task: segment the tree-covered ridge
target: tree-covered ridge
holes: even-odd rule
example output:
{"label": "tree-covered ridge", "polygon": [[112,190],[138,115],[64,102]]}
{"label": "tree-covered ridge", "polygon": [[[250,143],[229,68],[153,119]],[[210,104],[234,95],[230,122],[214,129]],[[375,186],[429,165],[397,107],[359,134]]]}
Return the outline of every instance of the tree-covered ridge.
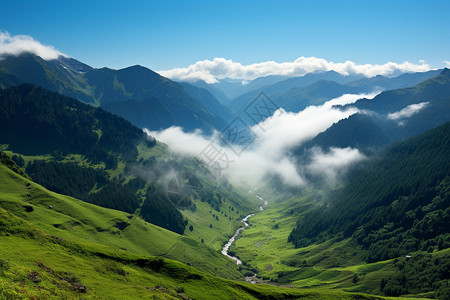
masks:
{"label": "tree-covered ridge", "polygon": [[322,240],[333,235],[339,235],[345,237],[353,236],[366,250],[366,260],[370,262],[384,259],[393,258],[419,250],[441,250],[450,246],[450,236],[448,224],[450,224],[450,122],[427,133],[390,147],[377,157],[370,159],[351,171],[343,188],[331,192],[326,203],[300,219],[288,240],[298,247]]}
{"label": "tree-covered ridge", "polygon": [[376,119],[372,119],[362,114],[357,113],[339,121],[325,131],[320,133],[313,139],[305,143],[293,151],[295,155],[300,156],[304,150],[319,145],[324,148],[335,147],[343,148],[348,147],[357,148],[363,150],[380,148],[390,143],[390,139],[384,130],[379,125]]}
{"label": "tree-covered ridge", "polygon": [[90,91],[82,74],[92,69],[92,68],[74,59],[61,56],[57,59],[53,60],[45,60],[40,57],[30,53],[24,53],[18,56],[9,55],[3,56],[0,62],[0,70],[11,77],[0,76],[0,85],[8,87],[22,83],[31,83],[52,91],[62,94],[66,96],[75,98],[90,104],[94,104],[96,100],[89,96]]}
{"label": "tree-covered ridge", "polygon": [[103,207],[115,209],[133,214],[140,208],[139,215],[145,220],[151,223],[173,231],[183,235],[185,227],[185,221],[180,213],[164,196],[163,187],[155,188],[159,185],[155,182],[150,183],[146,188],[147,182],[138,176],[125,182],[124,178],[121,179],[109,176],[106,170],[79,165],[73,162],[64,162],[56,160],[49,161],[41,160],[33,160],[28,163],[26,171],[34,181],[57,193],[71,196]]}
{"label": "tree-covered ridge", "polygon": [[35,160],[28,164],[26,171],[33,179],[36,182],[55,192],[62,194],[67,195],[104,207],[120,210],[125,212],[132,213],[139,207],[139,200],[136,194],[136,189],[133,184],[135,180],[131,181],[126,184],[121,183],[109,178],[108,174],[102,169],[97,169],[86,167],[82,167],[72,162],[64,163],[53,161],[48,162],[41,160]]}
{"label": "tree-covered ridge", "polygon": [[16,162],[7,155],[1,151],[0,152],[0,162],[16,173],[26,178],[30,178],[29,177],[16,163]]}
{"label": "tree-covered ridge", "polygon": [[25,84],[0,91],[0,102],[2,109],[0,113],[0,125],[2,129],[0,133],[0,142],[8,144],[17,153],[37,155],[56,151],[72,153],[83,153],[90,159],[96,162],[102,161],[114,167],[115,160],[110,154],[119,154],[128,159],[134,160],[137,154],[136,145],[146,139],[146,135],[138,128],[121,118],[97,108],[84,104],[74,99],[57,94],[29,84]]}
{"label": "tree-covered ridge", "polygon": [[[15,155],[17,161],[35,181],[53,191],[67,195],[105,207],[121,210],[133,214],[142,202],[137,191],[146,185],[145,181],[137,178],[125,182],[117,177],[110,176],[107,171],[116,169],[119,162],[134,164],[138,154],[137,145],[142,142],[148,147],[154,147],[155,139],[149,139],[145,133],[125,120],[112,114],[72,99],[29,84],[26,84],[0,91],[0,102],[3,109],[0,112],[0,144],[7,144],[13,152],[28,155],[51,154],[51,161],[36,159],[24,166],[22,157]],[[158,210],[161,215],[169,216],[170,222],[159,222],[155,219],[146,218],[147,221],[182,234],[185,226],[182,215],[172,205],[165,205],[163,209]],[[77,162],[64,161],[67,154],[79,154],[92,164],[79,165]],[[146,195],[157,200],[146,204],[147,210],[159,207],[155,202],[162,201],[155,195]],[[97,168],[93,164],[104,163],[105,168]]]}
{"label": "tree-covered ridge", "polygon": [[[372,99],[362,99],[353,104],[349,104],[344,107],[357,107],[360,111],[346,119],[342,119],[307,143],[301,146],[293,152],[299,154],[307,147],[318,146],[325,148],[332,147],[357,147],[361,150],[367,150],[384,147],[396,141],[420,134],[450,121],[450,69],[443,69],[440,74],[417,84],[411,87],[385,91],[381,93]],[[423,107],[408,115],[398,114],[403,110],[422,103]]]}
{"label": "tree-covered ridge", "polygon": [[381,280],[380,289],[386,296],[398,296],[406,294],[412,294],[429,293],[438,299],[450,299],[450,289],[448,285],[449,272],[450,268],[450,255],[447,254],[440,257],[433,258],[430,254],[421,253],[413,257],[407,257],[396,259],[394,263],[395,269],[393,274]]}
{"label": "tree-covered ridge", "polygon": [[362,99],[353,105],[360,109],[366,109],[380,113],[390,113],[401,110],[408,105],[414,103],[419,103],[425,101],[435,101],[448,98],[450,87],[450,69],[445,68],[436,76],[419,83],[412,87],[405,88],[386,91],[380,94],[373,99]]}
{"label": "tree-covered ridge", "polygon": [[[115,70],[107,68],[95,69],[74,59],[61,56],[57,59],[47,61],[38,56],[29,53],[16,56],[4,56],[0,62],[0,88],[6,88],[22,83],[31,83],[60,94],[77,99],[86,103],[102,107],[125,118],[136,126],[157,130],[175,125],[181,126],[190,130],[201,128],[209,132],[214,128],[220,130],[226,125],[221,115],[223,107],[214,96],[209,97],[208,106],[189,94],[182,85],[163,77],[149,69],[141,66],[133,66],[119,70]],[[210,109],[216,107],[222,108],[218,110]],[[141,113],[144,107],[145,114]],[[162,119],[160,115],[167,117]],[[125,108],[122,102],[126,103]],[[123,113],[124,109],[128,110]]]}
{"label": "tree-covered ridge", "polygon": [[[224,202],[229,201],[227,205],[233,204],[238,212],[249,209],[241,195],[228,186],[222,186],[206,179],[194,160],[175,156],[160,152],[164,147],[148,136],[124,119],[102,110],[29,84],[26,84],[0,91],[0,103],[4,109],[0,113],[0,124],[4,130],[0,131],[0,144],[7,144],[13,160],[21,167],[38,183],[55,192],[74,197],[90,203],[139,215],[148,222],[182,234],[186,225],[186,221],[174,205],[177,199],[168,199],[167,186],[168,174],[173,171],[183,178],[189,178],[189,184],[197,187],[189,197],[183,197],[187,208],[195,210],[194,198],[210,204],[211,208],[219,212]],[[141,154],[138,161],[139,150]]]}

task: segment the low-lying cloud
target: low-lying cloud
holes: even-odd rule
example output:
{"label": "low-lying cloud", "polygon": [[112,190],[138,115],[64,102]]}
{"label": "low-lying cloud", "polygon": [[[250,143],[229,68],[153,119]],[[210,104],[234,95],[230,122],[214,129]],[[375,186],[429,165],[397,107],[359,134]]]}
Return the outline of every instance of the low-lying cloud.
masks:
{"label": "low-lying cloud", "polygon": [[417,113],[429,105],[429,102],[420,102],[422,103],[412,104],[407,106],[399,111],[392,113],[388,114],[388,119],[394,120],[398,120],[401,119],[408,118]]}
{"label": "low-lying cloud", "polygon": [[12,36],[6,32],[0,32],[0,58],[6,55],[10,55],[17,56],[24,53],[31,53],[39,56],[45,60],[51,60],[56,59],[61,56],[67,56],[57,50],[53,46],[40,44],[40,42],[27,35],[18,35]]}
{"label": "low-lying cloud", "polygon": [[339,148],[331,147],[328,152],[324,152],[321,148],[312,148],[310,151],[310,155],[311,162],[307,165],[306,170],[313,175],[321,177],[331,184],[336,183],[338,176],[344,172],[351,164],[358,162],[364,159],[364,155],[357,149],[351,148],[350,147],[344,148]]}
{"label": "low-lying cloud", "polygon": [[418,65],[407,61],[401,63],[391,62],[387,62],[384,64],[358,64],[348,60],[341,63],[330,62],[322,58],[302,56],[291,62],[284,62],[280,63],[273,61],[268,61],[246,65],[223,58],[215,58],[212,60],[205,60],[199,61],[185,68],[177,68],[157,71],[162,75],[171,79],[182,81],[188,81],[203,80],[210,84],[224,78],[240,79],[244,81],[252,80],[258,77],[273,75],[302,76],[310,72],[325,71],[330,71],[332,70],[344,75],[357,74],[361,74],[368,77],[372,77],[378,75],[389,75],[398,72],[422,72],[431,70],[431,66],[420,60]]}
{"label": "low-lying cloud", "polygon": [[148,134],[165,143],[174,151],[182,154],[199,157],[203,150],[211,143],[222,153],[226,153],[230,162],[224,173],[231,181],[246,183],[250,185],[255,185],[266,175],[278,175],[286,185],[300,187],[308,184],[308,173],[317,176],[320,172],[327,181],[333,182],[340,171],[351,163],[360,160],[363,156],[358,149],[346,148],[342,149],[334,148],[323,150],[314,149],[310,151],[308,160],[299,165],[297,159],[289,154],[291,149],[308,141],[340,120],[358,112],[357,108],[349,107],[343,109],[335,105],[351,104],[362,98],[372,99],[376,94],[365,94],[355,95],[347,94],[329,101],[319,106],[310,106],[298,113],[286,112],[280,109],[262,123],[252,126],[251,129],[256,137],[253,143],[238,156],[229,147],[220,142],[220,133],[216,132],[211,136],[207,137],[200,132],[186,133],[179,127],[173,127],[160,131],[151,131],[145,130]]}

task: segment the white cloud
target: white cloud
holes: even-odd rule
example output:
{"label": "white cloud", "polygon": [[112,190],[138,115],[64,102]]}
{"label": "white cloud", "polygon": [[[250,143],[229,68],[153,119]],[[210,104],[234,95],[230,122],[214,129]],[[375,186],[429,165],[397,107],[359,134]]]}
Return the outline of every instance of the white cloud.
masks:
{"label": "white cloud", "polygon": [[212,140],[218,141],[214,137],[210,137],[207,139],[203,136],[201,131],[197,130],[192,133],[185,133],[181,127],[174,126],[161,131],[149,131],[148,129],[144,129],[144,132],[151,136],[155,137],[157,140],[162,141],[168,145],[172,151],[179,152],[187,155],[194,156],[198,155],[208,144]]}
{"label": "white cloud", "polygon": [[246,65],[223,58],[215,58],[212,60],[207,60],[199,61],[185,68],[176,68],[169,70],[164,70],[158,71],[161,75],[175,80],[186,81],[203,80],[209,83],[213,83],[220,79],[227,78],[246,80],[252,80],[258,77],[272,75],[301,76],[311,72],[320,71],[329,71],[333,70],[344,75],[355,74],[361,74],[368,77],[372,77],[378,75],[387,75],[392,74],[397,71],[404,72],[421,72],[428,71],[432,68],[423,61],[419,61],[419,65],[408,62],[399,63],[389,62],[381,65],[373,64],[357,64],[348,60],[342,63],[330,62],[322,58],[310,57],[300,57],[291,62],[284,62],[280,63],[273,61],[268,61]]}
{"label": "white cloud", "polygon": [[401,119],[408,118],[417,113],[424,108],[429,105],[429,102],[421,102],[421,103],[409,105],[399,111],[389,114],[388,113],[388,118],[392,120],[396,120]]}
{"label": "white cloud", "polygon": [[57,50],[52,46],[43,45],[38,41],[27,35],[18,35],[12,36],[6,32],[0,32],[0,57],[6,55],[12,55],[16,56],[25,53],[32,53],[46,60],[51,60],[56,59],[60,56],[67,56]]}
{"label": "white cloud", "polygon": [[345,171],[351,164],[355,163],[364,159],[364,155],[362,155],[358,149],[350,148],[351,147],[343,148],[338,148],[330,147],[328,154],[319,148],[315,148],[311,149],[311,161],[306,168],[307,171],[314,175],[323,177],[330,183],[334,184],[337,180],[338,175]]}
{"label": "white cloud", "polygon": [[222,153],[226,153],[231,161],[229,168],[225,170],[225,174],[234,182],[244,182],[250,185],[255,185],[264,175],[273,174],[280,176],[284,183],[291,186],[303,186],[307,184],[304,170],[312,174],[325,165],[324,176],[327,180],[332,180],[339,170],[361,157],[357,149],[347,149],[341,150],[333,148],[330,153],[316,152],[311,152],[312,163],[308,166],[299,166],[295,159],[289,155],[291,149],[313,138],[319,133],[325,130],[340,120],[357,112],[356,108],[347,108],[343,110],[333,106],[339,104],[350,104],[361,98],[372,98],[377,94],[362,94],[360,95],[345,95],[331,100],[319,106],[311,106],[298,113],[284,112],[281,108],[262,123],[251,127],[256,136],[255,141],[239,156],[235,155],[231,149],[220,143],[219,138],[219,133],[215,132],[212,137],[205,137],[198,131],[191,133],[185,133],[180,127],[173,127],[160,131],[145,131],[157,139],[169,145],[172,150],[183,154],[202,158],[199,154],[212,142]]}
{"label": "white cloud", "polygon": [[297,113],[291,112],[285,112],[281,109],[276,112],[262,123],[252,128],[258,137],[255,142],[257,148],[262,149],[271,156],[275,156],[278,153],[284,153],[285,150],[305,142],[313,138],[319,133],[324,131],[332,125],[340,120],[348,117],[359,111],[352,107],[343,110],[333,107],[339,105],[351,104],[362,98],[373,99],[378,93],[371,94],[346,94],[330,100],[319,106],[310,106],[303,110]]}
{"label": "white cloud", "polygon": [[448,69],[449,67],[450,69],[450,61],[443,61]]}

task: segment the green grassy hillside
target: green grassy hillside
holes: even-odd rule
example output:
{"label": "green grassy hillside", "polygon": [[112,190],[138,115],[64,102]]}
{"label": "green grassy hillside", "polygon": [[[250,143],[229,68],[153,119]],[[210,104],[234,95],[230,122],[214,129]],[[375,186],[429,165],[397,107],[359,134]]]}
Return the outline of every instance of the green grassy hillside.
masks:
{"label": "green grassy hillside", "polygon": [[148,223],[133,215],[119,211],[104,208],[84,202],[80,200],[51,192],[40,186],[14,173],[3,165],[0,165],[0,206],[9,212],[34,224],[49,234],[71,242],[76,242],[96,251],[108,246],[109,251],[125,251],[138,255],[155,255],[175,259],[211,273],[231,278],[239,278],[240,275],[234,263],[216,252],[196,241]]}
{"label": "green grassy hillside", "polygon": [[[76,199],[51,192],[12,171],[4,165],[0,165],[0,299],[59,299],[63,298],[104,299],[134,299],[150,297],[158,299],[202,299],[206,297],[212,299],[285,299],[289,298],[322,299],[376,299],[370,296],[327,290],[298,290],[266,285],[257,285],[218,278],[210,274],[232,276],[237,273],[233,262],[190,239],[147,223],[136,217],[122,212],[96,206]],[[186,262],[182,263],[168,259],[153,257],[159,255]],[[197,270],[187,264],[204,269],[206,273]]]}
{"label": "green grassy hillside", "polygon": [[[387,282],[404,274],[405,267],[415,271],[420,277],[420,282],[426,282],[425,278],[432,278],[430,274],[425,276],[415,269],[418,264],[422,268],[422,263],[431,264],[438,263],[445,270],[450,263],[450,249],[428,253],[424,252],[413,253],[410,261],[404,257],[371,263],[364,262],[364,248],[351,239],[330,239],[323,242],[304,247],[296,248],[287,241],[292,229],[296,224],[299,215],[307,214],[317,204],[317,190],[309,190],[298,196],[280,201],[271,201],[264,211],[253,216],[249,221],[250,227],[243,232],[231,249],[250,269],[256,271],[259,282],[274,282],[280,284],[286,284],[298,288],[316,288],[368,293],[382,295]],[[436,297],[435,292],[423,293],[410,293],[407,297],[432,298]],[[445,291],[437,291],[439,299],[446,299]]]}
{"label": "green grassy hillside", "polygon": [[[214,249],[220,248],[220,243],[225,243],[231,229],[237,228],[241,216],[257,208],[257,204],[247,201],[247,197],[229,185],[223,185],[207,179],[200,171],[195,160],[178,156],[168,151],[167,147],[149,137],[141,130],[123,119],[102,110],[32,85],[27,84],[0,91],[0,102],[3,108],[0,112],[0,143],[7,152],[36,182],[57,193],[71,196],[86,202],[136,215],[151,223],[181,234],[187,231],[186,226],[195,225],[196,229],[193,237],[201,244],[201,238],[208,240],[208,244],[214,243]],[[184,216],[170,201],[167,196],[167,186],[173,175],[190,179],[197,188],[195,195],[189,198],[189,206],[195,208],[196,203],[204,207],[197,212],[184,211]],[[213,210],[222,217],[213,227],[194,220],[200,219],[204,220],[210,216],[209,210]]]}

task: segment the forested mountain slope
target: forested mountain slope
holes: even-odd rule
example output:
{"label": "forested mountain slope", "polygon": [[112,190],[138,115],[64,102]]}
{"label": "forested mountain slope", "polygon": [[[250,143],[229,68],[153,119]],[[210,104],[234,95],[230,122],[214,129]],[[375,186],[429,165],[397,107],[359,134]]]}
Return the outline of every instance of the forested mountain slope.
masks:
{"label": "forested mountain slope", "polygon": [[289,240],[297,246],[301,246],[326,239],[332,236],[352,237],[367,249],[366,260],[370,262],[393,258],[420,250],[441,250],[450,247],[450,234],[449,230],[450,216],[450,122],[426,133],[390,147],[375,157],[369,159],[351,170],[342,187],[331,192],[323,204],[299,220],[296,228],[292,231]]}
{"label": "forested mountain slope", "polygon": [[[142,216],[145,220],[173,231],[182,234],[188,222],[171,202],[178,202],[177,196],[172,196],[172,201],[168,200],[167,186],[174,174],[185,177],[198,188],[193,197],[181,197],[190,209],[195,210],[195,201],[200,201],[216,211],[224,214],[233,208],[235,211],[232,216],[222,219],[220,223],[237,223],[242,214],[252,209],[253,205],[246,202],[244,197],[232,189],[218,184],[203,177],[195,161],[170,154],[167,148],[124,119],[102,110],[32,85],[27,84],[0,91],[0,103],[4,109],[0,113],[0,124],[3,129],[0,133],[0,144],[7,148],[17,163],[26,170],[33,179],[53,191],[78,198],[84,201]],[[227,232],[224,232],[222,238],[226,238]]]}
{"label": "forested mountain slope", "polygon": [[316,146],[327,148],[332,146],[343,147],[352,146],[363,150],[367,148],[379,148],[395,141],[417,135],[450,121],[450,69],[443,69],[439,75],[424,81],[412,87],[387,91],[383,92],[372,99],[362,99],[353,104],[346,105],[358,108],[360,112],[336,123],[325,131],[319,134],[315,138],[301,146],[294,152],[301,153],[301,149]]}
{"label": "forested mountain slope", "polygon": [[[222,117],[211,111],[199,101],[189,95],[181,84],[172,81],[142,66],[133,66],[118,70],[106,68],[95,69],[74,59],[61,56],[57,59],[51,60],[45,60],[38,56],[30,54],[23,54],[16,56],[3,56],[0,62],[0,87],[8,87],[22,83],[31,83],[66,96],[72,97],[89,104],[96,106],[105,106],[111,111],[124,117],[138,127],[146,127],[157,130],[175,125],[181,126],[189,130],[200,128],[207,131],[214,129],[220,130],[226,125]],[[124,100],[126,104],[127,111],[121,111]],[[213,97],[212,101],[219,105],[218,100]],[[146,114],[141,114],[144,106]]]}

